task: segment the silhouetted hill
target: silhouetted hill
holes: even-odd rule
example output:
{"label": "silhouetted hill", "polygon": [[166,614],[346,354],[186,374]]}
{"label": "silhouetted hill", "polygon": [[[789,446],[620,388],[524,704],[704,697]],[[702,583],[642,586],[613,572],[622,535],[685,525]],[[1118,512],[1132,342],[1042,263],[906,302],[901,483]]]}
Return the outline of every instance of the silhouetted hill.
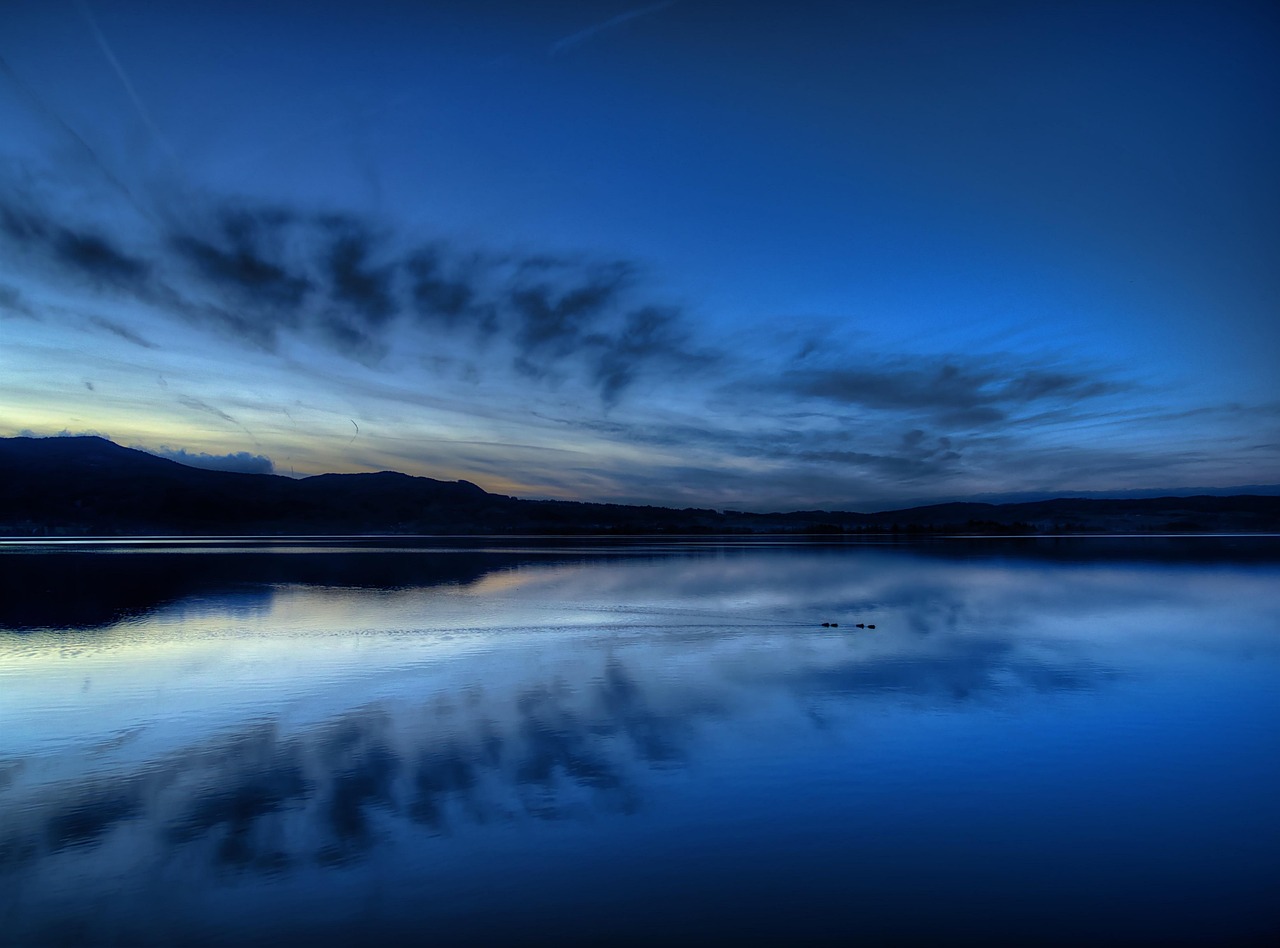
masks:
{"label": "silhouetted hill", "polygon": [[295,480],[278,475],[223,472],[189,467],[95,437],[0,439],[0,530],[11,536],[51,532],[63,535],[135,535],[287,533],[409,532],[419,526],[464,527],[483,518],[482,507],[509,501],[466,482],[446,482],[394,473],[331,475]]}
{"label": "silhouetted hill", "polygon": [[999,504],[960,502],[924,506],[866,514],[860,513],[817,511],[779,515],[786,519],[802,517],[833,532],[1057,534],[1084,533],[1268,533],[1280,531],[1280,497],[1250,495],[1228,496],[1199,496],[1132,499],[1067,498],[1023,503]]}
{"label": "silhouetted hill", "polygon": [[1112,500],[1073,498],[1012,504],[952,503],[873,513],[822,511],[762,514],[606,504],[521,500],[488,492],[466,481],[448,482],[390,472],[371,474],[328,474],[296,480],[278,475],[233,473],[193,468],[93,437],[0,439],[0,536],[471,534],[622,534],[807,533],[836,535],[866,533],[974,533],[978,534],[1280,532],[1280,496],[1207,496]]}

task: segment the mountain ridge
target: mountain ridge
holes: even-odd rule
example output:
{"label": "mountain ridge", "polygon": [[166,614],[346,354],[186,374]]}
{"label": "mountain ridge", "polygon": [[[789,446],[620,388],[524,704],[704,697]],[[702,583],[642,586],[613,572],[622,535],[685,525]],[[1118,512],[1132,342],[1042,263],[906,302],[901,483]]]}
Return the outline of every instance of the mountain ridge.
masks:
{"label": "mountain ridge", "polygon": [[189,466],[94,436],[0,438],[0,537],[43,536],[389,534],[752,534],[975,533],[979,534],[1280,532],[1280,497],[1265,495],[1203,495],[1144,498],[1067,497],[1016,503],[957,501],[875,512],[816,510],[760,513],[554,500],[527,500],[489,492],[466,480],[444,481],[392,471],[354,474],[324,474],[296,479],[277,474],[219,471]]}

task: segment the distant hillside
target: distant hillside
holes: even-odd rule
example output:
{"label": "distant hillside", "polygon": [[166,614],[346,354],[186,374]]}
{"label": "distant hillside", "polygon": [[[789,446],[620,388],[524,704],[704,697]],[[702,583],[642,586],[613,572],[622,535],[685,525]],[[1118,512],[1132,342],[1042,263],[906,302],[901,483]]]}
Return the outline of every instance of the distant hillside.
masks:
{"label": "distant hillside", "polygon": [[193,468],[93,437],[0,439],[0,536],[468,534],[637,534],[812,533],[833,535],[871,533],[1131,533],[1280,532],[1280,496],[1209,496],[1111,500],[1073,498],[1012,504],[952,503],[873,513],[819,511],[761,514],[605,504],[523,500],[487,492],[466,481],[448,482],[396,473],[323,475],[296,480],[276,475],[232,473]]}

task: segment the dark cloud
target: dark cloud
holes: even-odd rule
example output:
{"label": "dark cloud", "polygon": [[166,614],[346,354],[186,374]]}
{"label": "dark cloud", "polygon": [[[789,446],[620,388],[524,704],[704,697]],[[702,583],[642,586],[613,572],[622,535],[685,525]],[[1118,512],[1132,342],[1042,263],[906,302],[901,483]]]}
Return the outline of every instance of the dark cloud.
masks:
{"label": "dark cloud", "polygon": [[[474,317],[477,313],[478,291],[471,281],[460,275],[446,274],[447,264],[443,254],[432,248],[424,248],[407,257],[405,265],[411,281],[411,300],[415,311],[427,322],[440,322],[449,327],[455,326],[466,317]],[[493,329],[492,311],[488,310],[490,319],[474,321],[476,328]]]}
{"label": "dark cloud", "polygon": [[[7,238],[14,251],[31,257],[34,265],[59,279],[69,276],[100,291],[124,295],[172,317],[272,351],[278,331],[274,321],[259,318],[259,309],[240,300],[215,294],[215,302],[199,299],[195,293],[179,291],[167,278],[166,268],[175,262],[158,251],[149,258],[155,262],[144,262],[140,254],[123,250],[121,241],[64,226],[47,215],[0,205],[0,235]],[[138,334],[116,322],[91,317],[93,324],[148,349],[154,347]]]}
{"label": "dark cloud", "polygon": [[10,314],[34,319],[38,318],[35,312],[25,300],[17,288],[7,284],[0,283],[0,318]]}
{"label": "dark cloud", "polygon": [[880,454],[865,452],[832,450],[822,451],[811,450],[781,455],[803,461],[839,465],[848,465],[860,470],[903,481],[913,481],[937,479],[956,469],[955,463],[961,456],[958,452],[949,450],[925,453],[904,452],[897,454]]}
{"label": "dark cloud", "polygon": [[187,284],[183,292],[168,284],[150,300],[156,307],[197,325],[269,351],[275,351],[281,330],[299,330],[306,325],[305,303],[314,295],[317,279],[308,275],[306,265],[293,260],[289,249],[302,222],[294,215],[280,208],[235,206],[219,208],[206,215],[195,215],[174,226],[163,239],[174,281]]}
{"label": "dark cloud", "polygon": [[794,392],[835,402],[879,409],[913,409],[944,410],[974,408],[994,398],[988,387],[996,380],[993,372],[965,369],[946,361],[939,364],[919,366],[900,363],[885,368],[872,365],[832,369],[819,369],[788,373],[783,383]]}
{"label": "dark cloud", "polygon": [[374,332],[347,313],[337,310],[329,310],[318,317],[316,324],[326,341],[337,350],[348,357],[369,365],[375,365],[385,358],[390,347]]}
{"label": "dark cloud", "polygon": [[[693,367],[715,366],[718,377],[734,373],[718,351],[695,344],[693,323],[681,307],[649,300],[640,269],[629,261],[552,254],[497,252],[446,241],[409,245],[401,234],[349,215],[307,212],[241,201],[184,216],[180,224],[160,224],[155,265],[147,265],[119,239],[66,225],[44,214],[6,205],[0,231],[44,256],[52,266],[88,277],[93,285],[131,291],[141,301],[197,325],[274,352],[284,334],[302,334],[368,366],[418,345],[436,373],[453,373],[473,386],[509,371],[554,385],[573,379],[594,389],[605,406],[617,405],[640,379],[687,380]],[[832,433],[846,427],[838,415],[862,409],[897,414],[908,428],[922,426],[973,432],[1015,423],[1035,410],[1043,421],[1063,420],[1044,413],[1076,414],[1076,407],[1121,390],[1118,384],[1082,371],[997,355],[819,357],[816,341],[808,339],[788,368],[773,361],[729,384],[735,397],[747,390],[766,418],[798,400],[827,421],[734,435],[719,439],[740,456],[787,458],[809,466],[830,461],[877,478],[947,476],[958,468],[964,447],[922,449],[906,442],[844,445]],[[150,344],[125,327],[100,321],[96,325],[140,345]],[[685,443],[668,431],[669,444]]]}
{"label": "dark cloud", "polygon": [[620,331],[615,336],[593,335],[588,340],[599,347],[595,368],[595,379],[606,402],[614,403],[644,366],[657,362],[685,366],[698,362],[705,368],[717,358],[713,353],[705,352],[695,355],[681,324],[681,313],[673,308],[647,306],[628,313]]}
{"label": "dark cloud", "polygon": [[373,237],[360,226],[352,222],[343,222],[325,259],[333,300],[353,312],[358,319],[370,328],[378,329],[384,327],[398,307],[392,293],[395,267],[390,265],[374,266],[370,261],[375,249]]}
{"label": "dark cloud", "polygon": [[282,212],[237,210],[224,212],[211,234],[203,238],[183,233],[171,235],[170,244],[176,254],[191,264],[206,281],[224,288],[235,297],[290,311],[297,310],[313,287],[311,280],[291,272],[279,261],[270,259],[265,246],[291,219]]}
{"label": "dark cloud", "polygon": [[[601,434],[615,440],[667,449],[696,445],[712,455],[706,466],[688,465],[666,467],[651,475],[641,471],[627,471],[626,480],[629,493],[615,498],[623,503],[650,503],[675,488],[691,502],[761,510],[794,509],[818,502],[830,508],[832,497],[900,497],[905,484],[942,483],[965,470],[964,454],[974,438],[943,435],[913,426],[895,439],[877,427],[873,436],[853,428],[852,421],[837,415],[789,412],[756,418],[750,426],[736,429],[708,424],[639,424],[608,420],[565,418],[547,420]],[[745,473],[734,465],[722,463],[722,457],[767,460],[781,464]],[[589,468],[575,473],[608,475],[607,470]],[[850,499],[844,505],[863,509]]]}
{"label": "dark cloud", "polygon": [[621,263],[608,266],[591,268],[582,273],[571,274],[567,281],[561,273],[559,283],[549,279],[513,288],[509,302],[516,319],[516,340],[523,353],[532,358],[546,353],[553,356],[566,354],[580,345],[588,327],[604,316],[617,301],[630,274],[629,268]]}
{"label": "dark cloud", "polygon": [[54,252],[64,264],[83,273],[93,279],[118,286],[132,287],[142,285],[149,275],[150,269],[144,262],[125,253],[106,239],[98,235],[75,232],[62,227],[57,232],[52,244]]}
{"label": "dark cloud", "polygon": [[533,257],[520,260],[516,278],[498,306],[500,317],[510,326],[509,335],[515,346],[514,368],[532,378],[552,378],[572,356],[598,387],[605,401],[615,400],[619,387],[607,371],[602,371],[601,360],[619,340],[619,308],[634,273],[625,263],[579,267],[556,258]]}
{"label": "dark cloud", "polygon": [[88,319],[91,324],[107,332],[133,344],[148,349],[158,349],[157,345],[147,340],[127,327],[117,322],[98,316],[90,316]]}
{"label": "dark cloud", "polygon": [[264,455],[256,455],[245,452],[230,453],[223,455],[212,455],[201,452],[190,452],[182,448],[174,449],[163,445],[158,448],[135,447],[157,456],[166,458],[188,466],[205,469],[247,473],[265,474],[274,473],[275,469],[274,461]]}
{"label": "dark cloud", "polygon": [[1007,421],[1012,413],[1038,402],[1074,402],[1101,397],[1121,390],[1121,385],[1076,373],[1029,366],[1021,359],[1002,366],[996,358],[981,360],[970,357],[900,357],[886,363],[870,358],[862,365],[792,370],[784,374],[781,387],[789,393],[847,406],[928,415],[942,424],[958,428],[984,427]]}
{"label": "dark cloud", "polygon": [[1012,402],[1028,402],[1050,398],[1085,399],[1115,393],[1123,388],[1116,383],[1098,380],[1092,380],[1079,375],[1058,371],[1032,370],[1025,372],[1006,383],[1002,394]]}
{"label": "dark cloud", "polygon": [[29,245],[37,243],[48,244],[50,227],[38,217],[10,205],[0,205],[0,229],[13,243]]}
{"label": "dark cloud", "polygon": [[72,273],[96,285],[139,291],[146,286],[151,268],[140,259],[124,251],[115,242],[100,234],[74,229],[13,205],[0,206],[0,229],[18,248],[42,253],[48,260],[66,272]]}
{"label": "dark cloud", "polygon": [[[441,333],[479,349],[470,365],[511,367],[527,377],[549,379],[577,378],[596,389],[605,403],[615,403],[638,377],[649,371],[671,370],[710,353],[690,349],[688,319],[680,308],[645,299],[636,265],[626,261],[603,261],[566,255],[498,252],[439,241],[405,250],[403,236],[348,215],[303,212],[242,202],[214,206],[202,213],[197,200],[190,213],[147,224],[131,238],[72,227],[52,212],[10,204],[0,207],[0,235],[57,272],[75,274],[97,288],[131,293],[138,301],[194,324],[274,352],[283,332],[307,334],[349,357],[371,364],[414,343],[433,349]],[[141,345],[141,338],[118,324],[97,325]],[[412,330],[429,330],[434,338],[413,338]],[[147,248],[145,252],[126,248],[130,243]],[[12,293],[9,310],[21,303]]]}
{"label": "dark cloud", "polygon": [[269,352],[276,352],[279,339],[280,321],[275,312],[269,312],[251,307],[233,305],[225,306],[194,301],[166,287],[152,299],[155,305],[163,311],[179,317],[193,325],[215,331],[242,344],[252,345]]}

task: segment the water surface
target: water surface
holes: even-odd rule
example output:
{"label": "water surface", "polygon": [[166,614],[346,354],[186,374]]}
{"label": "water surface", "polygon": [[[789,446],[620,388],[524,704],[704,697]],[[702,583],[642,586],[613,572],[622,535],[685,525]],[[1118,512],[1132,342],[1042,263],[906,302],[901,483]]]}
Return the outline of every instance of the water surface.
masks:
{"label": "water surface", "polygon": [[342,943],[361,937],[464,941],[735,940],[1266,941],[1280,931],[1280,558],[1274,540],[940,541],[922,545],[599,541],[299,541],[0,545],[0,941],[19,943]]}

